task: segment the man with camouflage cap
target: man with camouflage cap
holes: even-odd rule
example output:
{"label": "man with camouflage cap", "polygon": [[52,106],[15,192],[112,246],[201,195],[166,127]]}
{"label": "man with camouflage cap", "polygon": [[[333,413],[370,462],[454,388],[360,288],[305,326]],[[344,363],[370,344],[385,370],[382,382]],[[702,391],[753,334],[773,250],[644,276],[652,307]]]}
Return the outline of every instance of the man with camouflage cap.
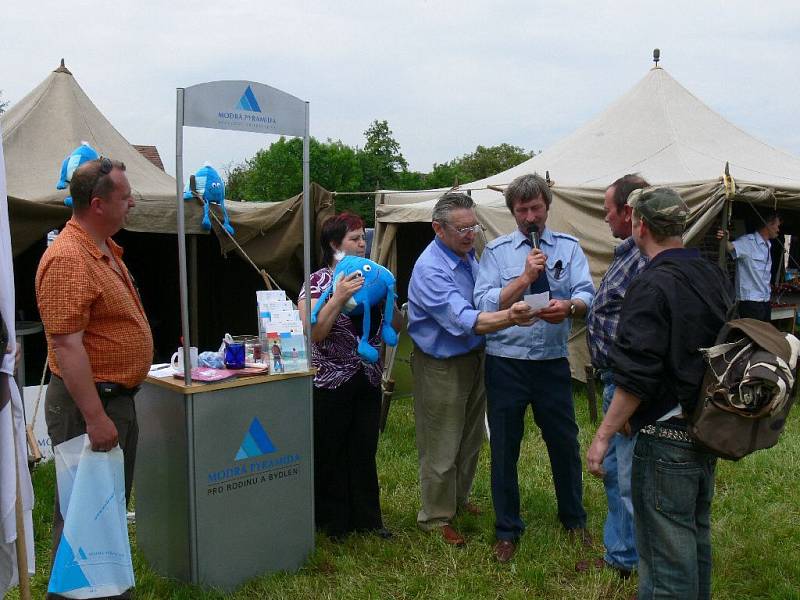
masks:
{"label": "man with camouflage cap", "polygon": [[670,188],[648,188],[633,192],[628,200],[633,210],[632,235],[642,254],[651,260],[631,284],[625,296],[615,342],[609,355],[616,388],[611,404],[586,456],[590,473],[603,477],[602,463],[611,437],[618,431],[639,431],[633,458],[632,487],[637,548],[639,552],[639,599],[662,598],[710,598],[711,570],[710,516],[716,458],[695,446],[687,432],[685,417],[697,401],[704,372],[704,362],[698,348],[712,346],[723,322],[729,300],[725,275],[716,265],[700,257],[698,250],[685,248],[681,237],[689,210],[678,194]]}

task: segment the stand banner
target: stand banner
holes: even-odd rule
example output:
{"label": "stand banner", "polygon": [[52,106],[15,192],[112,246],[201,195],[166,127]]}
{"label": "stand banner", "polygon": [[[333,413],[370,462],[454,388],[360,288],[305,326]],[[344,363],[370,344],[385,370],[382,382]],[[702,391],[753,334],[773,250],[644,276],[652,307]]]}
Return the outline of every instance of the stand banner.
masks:
{"label": "stand banner", "polygon": [[306,134],[306,123],[305,102],[292,95],[267,85],[248,81],[215,81],[184,88],[184,104],[183,125],[216,129],[244,131],[301,137]]}

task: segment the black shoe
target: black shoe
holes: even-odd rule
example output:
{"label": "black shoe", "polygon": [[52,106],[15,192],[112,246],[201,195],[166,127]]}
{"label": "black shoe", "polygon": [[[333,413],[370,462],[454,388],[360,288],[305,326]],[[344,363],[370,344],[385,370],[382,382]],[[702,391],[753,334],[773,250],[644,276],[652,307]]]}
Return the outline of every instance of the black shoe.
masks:
{"label": "black shoe", "polygon": [[372,531],[374,532],[372,533],[382,539],[387,540],[391,539],[395,536],[391,531],[384,527]]}

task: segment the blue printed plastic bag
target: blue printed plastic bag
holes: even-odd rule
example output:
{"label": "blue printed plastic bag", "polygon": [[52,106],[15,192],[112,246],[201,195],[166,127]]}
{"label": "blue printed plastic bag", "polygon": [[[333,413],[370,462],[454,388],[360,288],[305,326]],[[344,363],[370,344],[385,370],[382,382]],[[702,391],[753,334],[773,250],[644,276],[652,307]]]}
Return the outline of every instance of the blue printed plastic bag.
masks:
{"label": "blue printed plastic bag", "polygon": [[92,598],[118,595],[134,586],[134,581],[126,519],[123,453],[118,446],[109,452],[93,452],[86,434],[55,446],[54,450],[56,465],[60,507],[64,523],[63,533],[56,554],[47,591],[69,598]]}

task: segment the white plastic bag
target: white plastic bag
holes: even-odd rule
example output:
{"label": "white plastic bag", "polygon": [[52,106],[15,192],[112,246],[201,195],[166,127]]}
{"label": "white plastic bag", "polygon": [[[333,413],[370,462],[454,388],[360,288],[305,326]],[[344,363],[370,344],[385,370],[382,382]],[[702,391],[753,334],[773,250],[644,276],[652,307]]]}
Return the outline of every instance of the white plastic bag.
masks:
{"label": "white plastic bag", "polygon": [[118,446],[108,452],[92,452],[87,434],[57,445],[54,449],[61,514],[64,520],[63,534],[57,550],[47,591],[69,598],[92,598],[118,595],[134,586],[134,580],[126,518],[123,452]]}

